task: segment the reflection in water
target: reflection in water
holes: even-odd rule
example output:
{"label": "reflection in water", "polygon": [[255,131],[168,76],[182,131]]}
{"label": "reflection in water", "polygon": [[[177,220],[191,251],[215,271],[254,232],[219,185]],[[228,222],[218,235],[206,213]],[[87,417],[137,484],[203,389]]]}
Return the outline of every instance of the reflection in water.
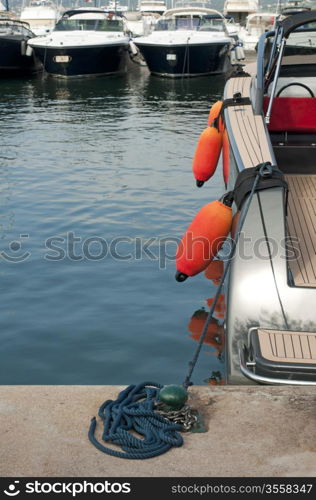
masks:
{"label": "reflection in water", "polygon": [[[224,351],[224,326],[220,324],[215,318],[212,318],[208,326],[206,334],[203,343],[210,346],[214,347],[218,359],[222,359],[223,349]],[[188,329],[191,333],[190,338],[196,341],[199,341],[202,333],[205,322],[208,316],[207,311],[203,308],[196,311],[191,318],[188,325]]]}
{"label": "reflection in water", "polygon": [[[224,294],[220,294],[216,304],[215,309],[214,311],[217,316],[217,317],[222,319],[225,317],[226,309],[225,298]],[[210,299],[206,299],[207,303],[207,305],[208,305],[210,309],[213,303],[214,299],[215,298],[208,298]]]}
{"label": "reflection in water", "polygon": [[219,285],[221,277],[222,277],[224,270],[224,262],[221,260],[213,260],[209,265],[204,272],[205,277],[208,279],[213,281],[214,285]]}
{"label": "reflection in water", "polygon": [[[210,346],[216,350],[213,352],[219,361],[224,362],[225,342],[225,331],[223,321],[225,318],[226,309],[225,296],[224,294],[220,294],[216,303],[212,318],[209,323],[203,344]],[[203,307],[193,313],[188,325],[188,329],[191,333],[190,338],[196,341],[200,340],[206,320],[207,320],[209,312]],[[205,271],[204,274],[206,278],[212,281],[216,287],[219,283],[224,271],[224,262],[220,260],[214,260],[209,265]],[[221,385],[225,384],[225,376],[223,375],[221,370],[211,370],[211,376],[203,381],[211,385]],[[216,293],[214,296],[205,300],[210,309],[213,304]]]}

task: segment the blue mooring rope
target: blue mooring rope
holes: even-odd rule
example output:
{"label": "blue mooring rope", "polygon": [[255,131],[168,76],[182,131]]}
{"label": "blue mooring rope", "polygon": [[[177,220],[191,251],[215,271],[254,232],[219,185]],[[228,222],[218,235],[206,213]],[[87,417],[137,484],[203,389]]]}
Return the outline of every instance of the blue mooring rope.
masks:
{"label": "blue mooring rope", "polygon": [[[180,447],[183,443],[183,439],[181,435],[178,431],[182,431],[182,426],[171,422],[155,411],[154,407],[160,390],[162,385],[150,382],[146,382],[136,385],[131,385],[121,392],[116,401],[109,400],[103,403],[100,408],[98,414],[103,422],[104,428],[102,438],[105,442],[110,442],[121,447],[123,451],[118,451],[104,446],[95,438],[96,418],[92,418],[88,436],[91,443],[103,452],[116,457],[132,459],[141,459],[152,458],[166,452],[171,448],[175,446]],[[143,440],[138,438],[129,431],[134,431],[143,436]]]}
{"label": "blue mooring rope", "polygon": [[[95,438],[96,418],[94,417],[91,422],[88,436],[92,444],[105,453],[119,458],[140,459],[152,458],[164,453],[174,446],[182,446],[184,440],[178,431],[182,431],[182,426],[171,422],[155,411],[155,404],[158,400],[158,394],[163,385],[148,382],[135,385],[131,385],[121,392],[116,401],[108,400],[101,405],[98,414],[103,422],[104,429],[102,439],[106,442],[110,442],[121,447],[123,451],[118,451],[104,446]],[[224,282],[235,253],[240,233],[260,178],[270,176],[273,168],[270,162],[260,164],[256,167],[257,173],[250,193],[239,221],[237,233],[231,249],[228,261],[211,308],[204,324],[203,330],[192,360],[189,364],[189,369],[183,384],[185,389],[192,385],[191,378],[200,353],[203,342]],[[139,439],[129,431],[135,431],[144,438]]]}

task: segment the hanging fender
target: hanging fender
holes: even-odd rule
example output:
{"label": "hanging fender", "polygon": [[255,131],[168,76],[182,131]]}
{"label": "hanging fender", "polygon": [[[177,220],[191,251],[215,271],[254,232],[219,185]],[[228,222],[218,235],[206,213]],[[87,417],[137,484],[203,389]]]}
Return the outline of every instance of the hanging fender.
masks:
{"label": "hanging fender", "polygon": [[201,133],[194,156],[192,168],[194,177],[195,177],[197,187],[202,187],[204,183],[212,177],[216,170],[222,147],[222,141],[223,121],[221,115],[222,105],[222,101],[218,101],[211,107],[208,118],[208,127]]}
{"label": "hanging fender", "polygon": [[205,270],[216,255],[230,232],[232,221],[232,210],[231,208],[232,200],[231,196],[226,196],[223,201],[216,200],[206,205],[200,210],[191,223],[183,237],[178,247],[176,254],[176,280],[180,282],[184,281],[189,276],[193,276]]}
{"label": "hanging fender", "polygon": [[137,55],[138,54],[138,50],[135,44],[131,39],[129,42],[129,51],[132,57]]}
{"label": "hanging fender", "polygon": [[220,115],[223,103],[222,101],[218,101],[214,103],[210,109],[210,111],[208,117],[208,126],[211,126],[214,122]]}
{"label": "hanging fender", "polygon": [[222,134],[215,125],[206,128],[201,134],[198,142],[193,161],[192,169],[196,182],[197,187],[202,187],[204,183],[214,175],[220,155],[222,147]]}

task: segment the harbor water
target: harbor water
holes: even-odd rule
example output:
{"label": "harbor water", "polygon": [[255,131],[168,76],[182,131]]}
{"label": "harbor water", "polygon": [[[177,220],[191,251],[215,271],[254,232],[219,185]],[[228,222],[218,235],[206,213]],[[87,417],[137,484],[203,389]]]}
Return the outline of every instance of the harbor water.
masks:
{"label": "harbor water", "polygon": [[[62,81],[43,77],[0,81],[0,249],[1,253],[0,266],[0,384],[128,384],[149,380],[164,383],[182,383],[198,337],[192,330],[192,315],[203,308],[216,291],[214,284],[202,275],[178,284],[174,278],[176,241],[182,234],[201,205],[220,197],[224,191],[221,164],[212,180],[201,189],[197,189],[190,169],[198,135],[205,127],[210,106],[221,97],[224,81],[222,77],[193,78],[173,81],[150,76],[146,68],[137,68],[122,77]],[[212,344],[204,346],[193,380],[197,384],[207,383],[213,371],[224,374],[224,357]]]}

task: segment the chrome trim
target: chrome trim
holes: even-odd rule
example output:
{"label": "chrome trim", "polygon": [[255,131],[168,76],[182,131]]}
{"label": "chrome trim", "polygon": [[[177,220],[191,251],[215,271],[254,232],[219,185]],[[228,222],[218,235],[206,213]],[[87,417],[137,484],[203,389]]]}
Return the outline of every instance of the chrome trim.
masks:
{"label": "chrome trim", "polygon": [[281,43],[280,50],[277,62],[274,79],[272,85],[271,93],[270,97],[267,111],[265,119],[266,124],[270,124],[270,119],[272,108],[274,98],[278,79],[280,71],[281,63],[283,55],[285,44],[285,39],[283,38]]}
{"label": "chrome trim", "polygon": [[258,375],[249,370],[247,364],[246,360],[247,354],[247,349],[241,340],[238,344],[239,360],[241,373],[246,377],[251,380],[258,383],[272,385],[288,385],[311,386],[316,386],[316,382],[311,381],[307,381],[283,379],[271,378],[263,376]]}

